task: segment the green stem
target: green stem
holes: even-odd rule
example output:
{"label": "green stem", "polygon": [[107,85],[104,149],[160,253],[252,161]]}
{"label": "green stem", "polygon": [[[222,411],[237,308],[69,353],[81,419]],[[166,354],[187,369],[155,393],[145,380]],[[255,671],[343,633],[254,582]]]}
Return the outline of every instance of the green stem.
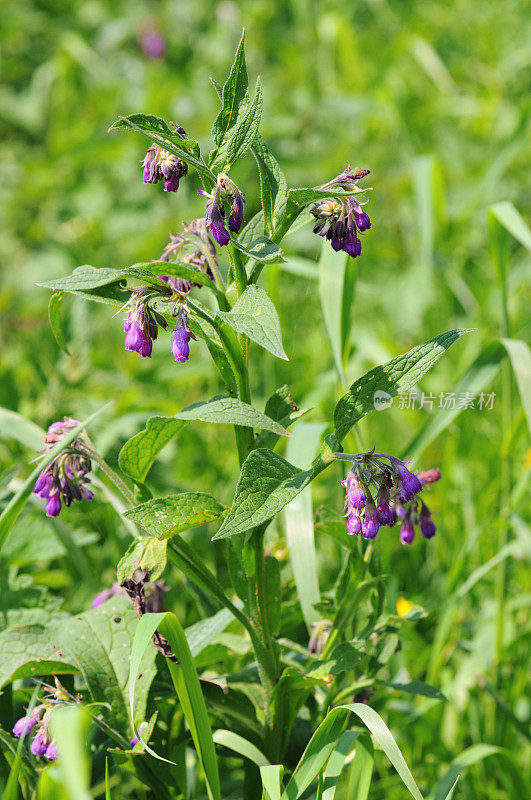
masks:
{"label": "green stem", "polygon": [[241,251],[238,250],[232,241],[229,243],[228,250],[229,256],[233,273],[234,280],[237,288],[238,296],[239,296],[244,292],[247,287],[248,283],[247,275],[243,258]]}

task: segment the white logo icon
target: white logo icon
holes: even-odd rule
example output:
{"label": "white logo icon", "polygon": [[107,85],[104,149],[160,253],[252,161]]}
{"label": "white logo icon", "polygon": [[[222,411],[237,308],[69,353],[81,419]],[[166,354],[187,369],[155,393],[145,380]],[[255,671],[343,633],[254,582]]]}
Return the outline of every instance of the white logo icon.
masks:
{"label": "white logo icon", "polygon": [[374,409],[378,411],[384,410],[392,406],[393,402],[393,397],[386,392],[381,390],[377,390],[373,396],[373,401]]}

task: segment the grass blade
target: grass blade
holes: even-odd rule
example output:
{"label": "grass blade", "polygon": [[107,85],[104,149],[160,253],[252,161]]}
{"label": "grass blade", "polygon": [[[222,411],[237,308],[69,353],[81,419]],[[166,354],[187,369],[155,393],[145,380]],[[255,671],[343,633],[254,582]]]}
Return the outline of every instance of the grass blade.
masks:
{"label": "grass blade", "polygon": [[[209,797],[213,800],[221,800],[219,777],[216,753],[205,702],[185,634],[177,618],[172,613],[146,614],[140,619],[135,636],[131,653],[129,680],[129,694],[131,715],[133,719],[135,685],[142,656],[157,628],[168,640],[173,652],[179,660],[179,664],[167,661],[175,689],[205,773]],[[155,758],[166,761],[158,755],[143,742],[145,749]]]}
{"label": "grass blade", "polygon": [[[311,485],[310,485],[285,507],[283,517],[291,563],[303,616],[309,631],[312,623],[318,621],[320,617],[313,607],[320,599],[320,595],[314,537],[314,526]],[[313,461],[325,424],[317,423],[299,423],[294,430],[293,438],[288,442],[286,454],[288,460],[296,466],[302,466]]]}
{"label": "grass blade", "polygon": [[58,764],[60,779],[69,800],[91,800],[90,785],[90,762],[87,745],[87,738],[90,725],[90,717],[77,705],[59,707],[51,716],[51,730],[56,741],[59,754]]}
{"label": "grass blade", "polygon": [[254,745],[246,739],[239,735],[231,731],[223,729],[217,729],[213,735],[213,739],[216,744],[221,745],[230,749],[253,762],[259,767],[263,767],[270,766],[270,763],[263,753]]}

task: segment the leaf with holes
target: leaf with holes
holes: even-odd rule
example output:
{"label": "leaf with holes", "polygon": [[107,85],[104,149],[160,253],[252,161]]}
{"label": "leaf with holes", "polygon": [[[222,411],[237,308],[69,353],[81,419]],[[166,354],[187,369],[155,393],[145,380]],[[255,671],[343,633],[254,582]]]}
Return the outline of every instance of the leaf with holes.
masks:
{"label": "leaf with holes", "polygon": [[217,395],[209,400],[196,403],[187,407],[175,415],[176,419],[188,421],[193,420],[200,420],[206,422],[236,425],[270,431],[280,436],[291,437],[282,425],[251,406],[237,399],[221,395]]}
{"label": "leaf with holes", "polygon": [[182,532],[220,519],[226,514],[226,508],[213,497],[207,493],[195,492],[184,492],[180,494],[150,500],[125,512],[124,516],[138,524],[149,533],[161,539],[165,539]]}
{"label": "leaf with holes", "polygon": [[254,285],[247,287],[234,305],[230,312],[217,312],[218,316],[238,333],[245,334],[250,339],[281,359],[288,360],[283,348],[279,320],[275,307],[265,291]]}

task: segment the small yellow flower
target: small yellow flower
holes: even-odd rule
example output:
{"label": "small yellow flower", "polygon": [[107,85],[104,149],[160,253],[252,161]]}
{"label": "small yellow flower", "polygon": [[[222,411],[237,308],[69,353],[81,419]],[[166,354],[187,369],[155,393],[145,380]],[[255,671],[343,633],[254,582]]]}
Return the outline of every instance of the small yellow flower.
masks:
{"label": "small yellow flower", "polygon": [[403,597],[398,597],[396,604],[397,612],[399,616],[403,616],[407,614],[413,607],[413,603],[410,601]]}

